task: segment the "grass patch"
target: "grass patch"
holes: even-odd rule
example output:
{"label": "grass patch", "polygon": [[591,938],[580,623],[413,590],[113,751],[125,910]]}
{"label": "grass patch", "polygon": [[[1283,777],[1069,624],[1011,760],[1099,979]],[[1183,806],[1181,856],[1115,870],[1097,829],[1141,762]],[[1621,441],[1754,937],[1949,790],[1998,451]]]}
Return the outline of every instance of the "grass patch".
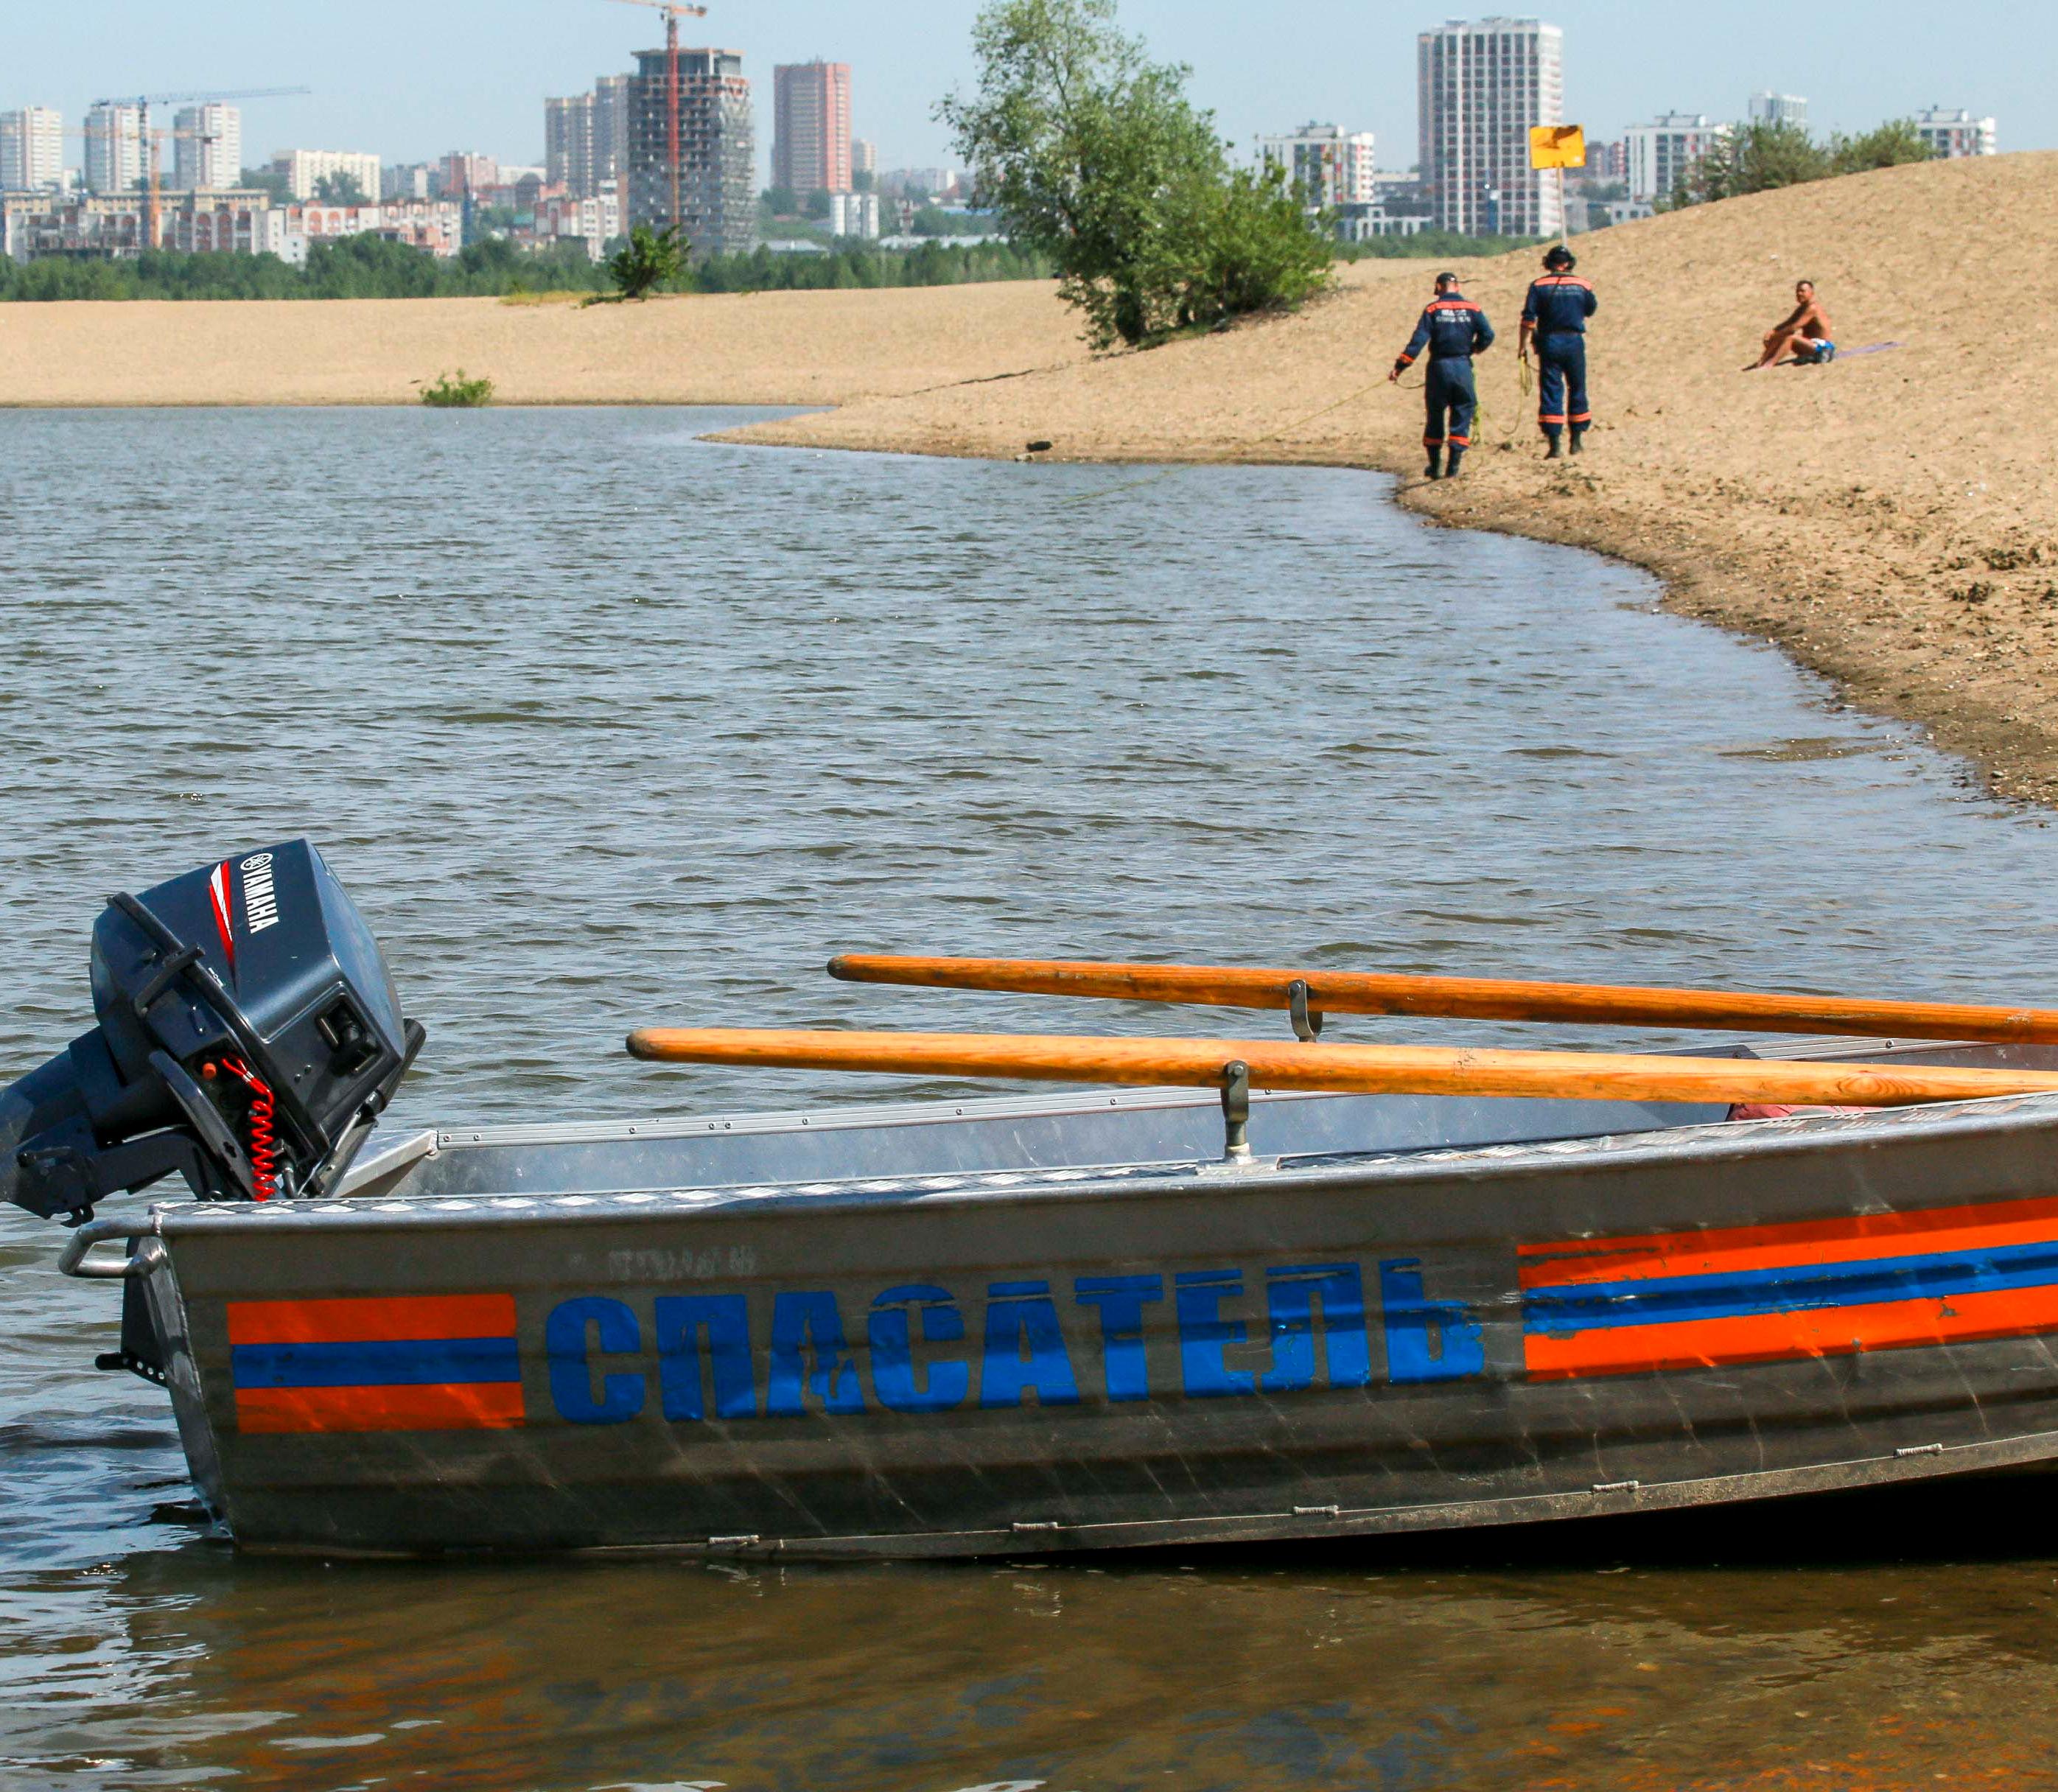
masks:
{"label": "grass patch", "polygon": [[489,377],[468,378],[461,368],[454,375],[443,372],[434,383],[422,388],[421,403],[433,408],[481,407],[491,401],[495,387]]}

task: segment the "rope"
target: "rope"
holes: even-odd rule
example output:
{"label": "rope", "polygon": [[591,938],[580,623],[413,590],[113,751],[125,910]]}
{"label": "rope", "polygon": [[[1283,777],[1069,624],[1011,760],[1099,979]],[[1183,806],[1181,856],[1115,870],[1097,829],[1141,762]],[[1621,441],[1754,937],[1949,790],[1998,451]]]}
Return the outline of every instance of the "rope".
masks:
{"label": "rope", "polygon": [[276,1100],[273,1090],[239,1057],[224,1054],[220,1061],[221,1069],[244,1086],[248,1095],[248,1146],[255,1201],[261,1202],[274,1198],[278,1190],[278,1149],[276,1130]]}

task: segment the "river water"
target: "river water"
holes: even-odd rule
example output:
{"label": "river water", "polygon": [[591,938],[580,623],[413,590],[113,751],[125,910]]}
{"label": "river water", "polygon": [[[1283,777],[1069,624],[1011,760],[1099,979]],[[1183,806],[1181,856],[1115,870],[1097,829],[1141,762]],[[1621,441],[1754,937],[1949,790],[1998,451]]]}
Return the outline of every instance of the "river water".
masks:
{"label": "river water", "polygon": [[[832,951],[868,948],[1281,963],[2028,999],[2058,954],[2058,832],[1988,799],[1904,728],[1846,713],[1772,652],[1654,612],[1649,580],[1571,550],[1423,527],[1367,475],[1310,470],[1037,467],[737,449],[700,438],[753,413],[648,411],[0,413],[1,1079],[20,1074],[89,1023],[85,943],[101,900],[277,836],[314,835],[380,932],[430,1047],[393,1123],[708,1111],[886,1096],[892,1086],[632,1065],[618,1041],[651,1022],[1199,1029],[1150,1011],[848,987],[820,975]],[[777,1569],[681,1564],[380,1568],[240,1560],[197,1530],[162,1397],[89,1363],[109,1343],[109,1291],[56,1277],[51,1232],[1,1219],[0,1787],[728,1787],[741,1792],[1884,1787],[2048,1783],[2058,1762],[2058,1556],[2038,1490],[1325,1551],[1154,1554],[1070,1564]],[[1445,1023],[1384,1037],[1512,1039]]]}

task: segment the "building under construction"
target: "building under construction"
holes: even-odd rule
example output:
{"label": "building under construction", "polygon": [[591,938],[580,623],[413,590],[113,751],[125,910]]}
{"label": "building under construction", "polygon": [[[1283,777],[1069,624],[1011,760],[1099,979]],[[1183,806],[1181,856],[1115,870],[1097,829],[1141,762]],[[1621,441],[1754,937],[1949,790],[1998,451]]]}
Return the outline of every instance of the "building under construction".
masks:
{"label": "building under construction", "polygon": [[669,54],[665,49],[638,52],[638,72],[630,79],[629,111],[629,223],[664,228],[681,224],[683,239],[696,255],[749,251],[757,244],[753,132],[749,90],[740,54],[717,49],[681,49],[677,54],[677,169],[673,166],[673,135],[669,113],[672,85]]}

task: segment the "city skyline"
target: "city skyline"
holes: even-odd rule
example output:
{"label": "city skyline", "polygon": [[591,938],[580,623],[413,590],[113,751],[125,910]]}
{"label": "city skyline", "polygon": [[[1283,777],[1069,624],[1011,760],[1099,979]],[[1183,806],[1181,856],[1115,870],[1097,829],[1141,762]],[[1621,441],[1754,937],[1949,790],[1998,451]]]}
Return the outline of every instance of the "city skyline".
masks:
{"label": "city skyline", "polygon": [[[429,161],[456,144],[482,147],[509,161],[542,162],[542,100],[634,69],[635,54],[662,40],[658,22],[586,0],[464,0],[431,11],[363,0],[348,38],[311,32],[305,17],[244,0],[209,0],[205,24],[117,0],[112,32],[104,16],[38,12],[21,23],[0,107],[55,106],[74,129],[90,101],[123,92],[305,81],[317,90],[307,98],[250,102],[243,108],[246,162],[297,145],[374,151],[389,163]],[[1575,0],[1572,4],[1508,10],[1559,26],[1565,35],[1565,116],[1607,138],[1668,110],[1738,119],[1759,89],[1808,95],[1815,129],[1855,129],[1937,104],[1999,117],[2004,149],[2058,145],[2034,71],[2058,46],[2058,20],[1981,3],[1943,15],[1902,1],[1825,0],[1812,45],[1778,38],[1770,0],[1739,0],[1721,14],[1667,19],[1659,52],[1644,50],[1646,14],[1613,0]],[[1240,149],[1311,118],[1375,132],[1396,167],[1413,161],[1416,34],[1452,18],[1484,18],[1494,8],[1365,6],[1361,0],[1312,0],[1290,32],[1253,34],[1247,11],[1217,0],[1130,0],[1121,18],[1159,58],[1194,65],[1193,93]],[[852,65],[858,97],[853,132],[878,144],[882,166],[949,162],[948,135],[930,115],[935,99],[971,77],[968,0],[908,0],[889,17],[861,21],[819,0],[784,0],[776,9],[729,15],[717,0],[708,18],[684,22],[687,42],[740,52],[760,108],[757,179],[768,177],[772,67],[821,58]],[[1982,15],[2008,26],[2012,54],[2002,63],[1977,54]]]}

